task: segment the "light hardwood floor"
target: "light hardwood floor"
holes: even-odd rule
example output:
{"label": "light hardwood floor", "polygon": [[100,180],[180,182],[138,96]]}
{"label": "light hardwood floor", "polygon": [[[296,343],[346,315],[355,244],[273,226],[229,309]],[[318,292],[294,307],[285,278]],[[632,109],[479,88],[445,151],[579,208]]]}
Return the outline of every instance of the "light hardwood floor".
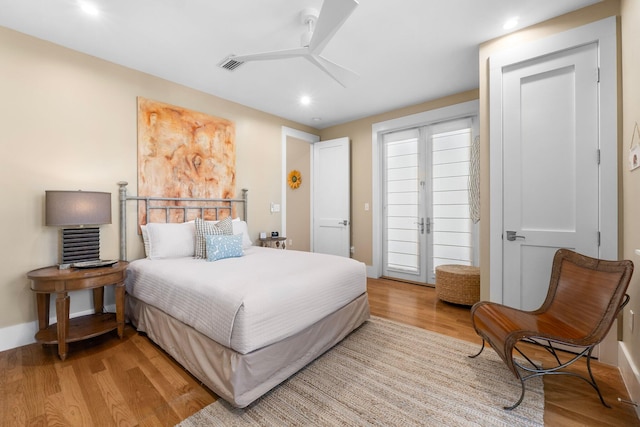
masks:
{"label": "light hardwood floor", "polygon": [[[0,353],[0,422],[2,426],[36,425],[41,426],[65,425],[72,426],[172,426],[215,400],[216,396],[192,377],[145,336],[137,333],[128,325],[123,340],[118,340],[115,334],[73,344],[65,361],[58,360],[55,347],[45,347],[35,344]],[[545,377],[545,424],[551,426],[603,426],[640,426],[632,408],[617,401],[618,397],[629,399],[617,369],[595,362],[594,374],[611,409],[603,407],[592,388],[581,380],[565,377]],[[471,326],[468,308],[438,301],[432,288],[381,279],[369,279],[368,290],[372,314],[481,344]],[[542,360],[549,357],[541,351],[535,356]]]}

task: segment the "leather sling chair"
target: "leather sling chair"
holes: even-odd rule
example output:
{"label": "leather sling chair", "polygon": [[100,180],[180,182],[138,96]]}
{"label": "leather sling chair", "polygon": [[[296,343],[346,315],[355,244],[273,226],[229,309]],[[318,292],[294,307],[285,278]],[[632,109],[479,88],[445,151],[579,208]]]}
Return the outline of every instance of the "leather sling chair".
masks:
{"label": "leather sling chair", "polygon": [[[474,328],[483,341],[479,353],[468,357],[474,358],[481,354],[488,342],[522,384],[522,390],[519,400],[511,406],[504,406],[506,410],[514,409],[522,402],[525,392],[525,380],[549,374],[565,374],[583,379],[595,389],[603,405],[609,407],[605,402],[591,370],[591,357],[594,347],[604,339],[621,309],[628,303],[629,296],[625,294],[634,269],[632,261],[610,261],[591,258],[567,249],[559,249],[554,256],[548,293],[542,306],[534,311],[524,311],[496,303],[480,301],[471,308],[471,317]],[[533,362],[517,345],[522,342],[532,342],[543,345],[554,357],[557,363],[550,367],[543,367]],[[588,377],[564,369],[586,354]],[[561,354],[557,352],[557,343],[569,348],[573,351]],[[514,355],[514,349],[523,359],[517,359]]]}

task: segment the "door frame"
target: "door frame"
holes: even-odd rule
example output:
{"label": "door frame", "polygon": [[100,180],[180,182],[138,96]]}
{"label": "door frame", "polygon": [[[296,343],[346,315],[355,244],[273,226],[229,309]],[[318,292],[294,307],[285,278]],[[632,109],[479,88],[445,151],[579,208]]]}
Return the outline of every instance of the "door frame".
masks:
{"label": "door frame", "polygon": [[[317,135],[291,128],[282,125],[281,130],[281,188],[281,236],[287,236],[286,223],[287,219],[286,212],[287,200],[286,202],[288,172],[287,169],[287,141],[288,137],[292,137],[301,140],[305,141],[312,145],[320,140],[320,137]],[[310,179],[313,175],[313,149],[310,154],[311,158],[310,166],[311,168]],[[312,248],[313,246],[313,223],[311,220],[311,227],[310,242]],[[313,215],[313,198],[311,198],[311,203],[310,210],[312,217]],[[309,181],[310,185],[313,185],[311,178]]]}
{"label": "door frame", "polygon": [[382,172],[382,157],[383,140],[382,135],[390,131],[424,126],[447,120],[456,119],[479,114],[479,99],[465,102],[424,112],[372,124],[372,241],[373,245],[372,252],[372,265],[366,269],[369,277],[379,278],[382,273],[382,220],[383,216],[382,207],[382,193],[383,189],[381,184]]}
{"label": "door frame", "polygon": [[616,17],[611,17],[535,41],[529,42],[512,49],[493,55],[489,58],[490,70],[490,133],[490,169],[489,173],[490,185],[490,275],[489,300],[502,304],[503,273],[502,269],[503,249],[502,233],[503,225],[503,183],[502,96],[502,69],[508,66],[563,50],[594,42],[598,44],[600,73],[599,101],[600,179],[599,177],[600,241],[599,258],[618,259],[618,145],[617,64]]}

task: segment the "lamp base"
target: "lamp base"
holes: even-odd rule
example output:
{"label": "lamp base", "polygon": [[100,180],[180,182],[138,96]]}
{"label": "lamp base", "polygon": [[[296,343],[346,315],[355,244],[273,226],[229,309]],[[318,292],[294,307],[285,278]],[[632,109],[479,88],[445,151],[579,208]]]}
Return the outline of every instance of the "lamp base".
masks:
{"label": "lamp base", "polygon": [[89,261],[96,261],[100,259],[100,236],[98,227],[84,227],[82,228],[68,228],[62,230],[62,264],[71,264],[76,262]]}

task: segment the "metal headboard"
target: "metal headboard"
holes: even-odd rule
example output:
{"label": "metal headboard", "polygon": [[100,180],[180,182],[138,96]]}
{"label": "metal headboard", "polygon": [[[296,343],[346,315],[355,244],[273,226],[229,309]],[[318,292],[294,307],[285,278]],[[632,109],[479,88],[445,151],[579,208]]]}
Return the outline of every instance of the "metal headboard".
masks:
{"label": "metal headboard", "polygon": [[[119,209],[120,231],[120,260],[126,260],[127,248],[127,231],[126,227],[127,211],[127,202],[132,200],[144,202],[144,206],[147,220],[149,218],[152,211],[165,211],[165,222],[170,222],[171,213],[177,211],[182,211],[182,215],[183,221],[187,221],[189,211],[196,211],[200,218],[204,218],[205,211],[215,211],[215,217],[219,218],[220,211],[226,211],[230,214],[233,212],[234,206],[241,205],[243,214],[242,219],[247,222],[248,202],[247,189],[242,189],[242,198],[236,199],[208,198],[175,198],[165,197],[127,196],[127,181],[118,182],[119,187]],[[167,205],[166,202],[189,202],[188,205]],[[210,204],[214,203],[218,204],[214,206]]]}

